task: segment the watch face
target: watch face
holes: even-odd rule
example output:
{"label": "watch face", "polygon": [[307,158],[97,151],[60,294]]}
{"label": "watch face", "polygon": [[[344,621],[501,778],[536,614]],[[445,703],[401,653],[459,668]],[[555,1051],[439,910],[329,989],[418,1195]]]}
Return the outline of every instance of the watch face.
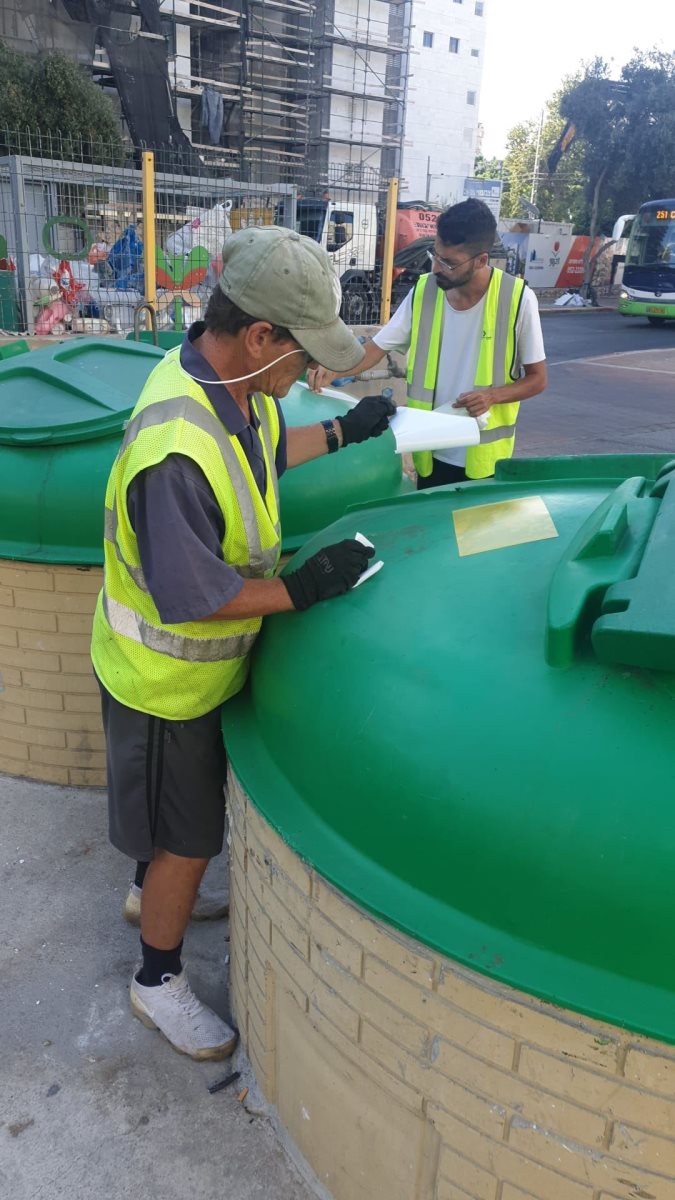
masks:
{"label": "watch face", "polygon": [[339,447],[339,443],[332,421],[321,421],[326,434],[328,453],[334,453]]}

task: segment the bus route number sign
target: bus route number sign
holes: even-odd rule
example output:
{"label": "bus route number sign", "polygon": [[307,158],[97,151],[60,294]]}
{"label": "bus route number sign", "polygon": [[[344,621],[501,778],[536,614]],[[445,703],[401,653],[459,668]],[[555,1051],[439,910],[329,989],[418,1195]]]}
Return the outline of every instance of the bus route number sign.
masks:
{"label": "bus route number sign", "polygon": [[675,220],[675,210],[658,209],[660,210],[656,210],[656,221],[667,220]]}

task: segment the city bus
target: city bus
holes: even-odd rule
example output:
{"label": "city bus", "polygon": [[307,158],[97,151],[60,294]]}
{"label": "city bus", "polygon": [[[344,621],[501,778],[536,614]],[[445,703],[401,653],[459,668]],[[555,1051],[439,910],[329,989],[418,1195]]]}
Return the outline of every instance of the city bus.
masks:
{"label": "city bus", "polygon": [[619,313],[624,316],[644,316],[651,324],[661,325],[670,320],[675,320],[675,198],[650,201],[642,205],[634,218],[628,242],[623,277],[623,286],[619,303]]}

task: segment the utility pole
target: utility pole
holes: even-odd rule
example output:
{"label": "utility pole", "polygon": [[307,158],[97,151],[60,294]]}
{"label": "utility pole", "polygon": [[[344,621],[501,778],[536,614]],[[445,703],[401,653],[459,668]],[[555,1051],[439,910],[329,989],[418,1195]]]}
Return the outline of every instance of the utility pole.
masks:
{"label": "utility pole", "polygon": [[425,199],[428,204],[430,196],[431,177],[430,168],[431,160],[431,156],[428,156],[427,161],[426,193]]}
{"label": "utility pole", "polygon": [[536,145],[534,166],[530,198],[530,203],[534,204],[536,203],[538,187],[538,178],[542,137],[544,121],[544,109],[541,110],[540,121]]}

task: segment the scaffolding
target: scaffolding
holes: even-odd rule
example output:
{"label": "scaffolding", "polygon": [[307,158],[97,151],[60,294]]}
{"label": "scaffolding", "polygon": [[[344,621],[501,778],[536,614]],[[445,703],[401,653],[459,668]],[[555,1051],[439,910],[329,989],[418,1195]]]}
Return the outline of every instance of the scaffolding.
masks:
{"label": "scaffolding", "polygon": [[164,24],[170,20],[169,77],[182,127],[205,160],[261,182],[273,178],[290,180],[311,189],[356,185],[377,177],[376,191],[383,191],[383,181],[400,172],[410,40],[410,0],[227,0],[163,1],[161,10]]}
{"label": "scaffolding", "polygon": [[5,0],[0,18],[0,36],[18,49],[58,50],[88,65],[95,79],[113,96],[116,91],[132,145],[181,151],[187,171],[199,171],[204,167],[253,182],[294,182],[309,193],[378,178],[376,189],[382,197],[388,177],[400,176],[410,45],[412,0],[120,0],[104,5],[95,0]]}

